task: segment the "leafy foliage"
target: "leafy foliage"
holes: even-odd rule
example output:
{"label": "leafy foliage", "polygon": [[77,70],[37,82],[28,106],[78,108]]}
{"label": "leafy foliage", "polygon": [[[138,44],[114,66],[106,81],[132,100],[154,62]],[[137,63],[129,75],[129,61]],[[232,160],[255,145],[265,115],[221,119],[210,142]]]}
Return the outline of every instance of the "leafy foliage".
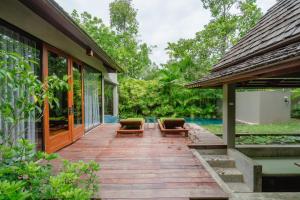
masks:
{"label": "leafy foliage", "polygon": [[120,33],[126,33],[130,34],[135,35],[138,33],[138,23],[136,18],[137,14],[137,12],[132,6],[132,0],[116,0],[112,2],[111,2],[109,6],[110,8],[110,21],[111,27],[118,31]]}
{"label": "leafy foliage", "polygon": [[299,144],[300,142],[300,136],[264,136],[252,135],[250,136],[241,136],[236,138],[236,143],[240,145],[247,144],[259,144],[263,145],[272,144]]}
{"label": "leafy foliage", "polygon": [[[74,10],[71,15],[76,22],[104,49],[124,70],[124,72],[120,76],[121,79],[126,77],[140,79],[145,75],[144,71],[151,67],[153,63],[150,61],[149,55],[151,52],[151,48],[145,43],[141,43],[137,38],[136,34],[135,25],[125,25],[127,29],[120,27],[118,28],[116,27],[119,22],[112,22],[116,30],[123,30],[119,32],[115,32],[112,27],[109,27],[104,24],[101,19],[96,17],[92,17],[89,13],[85,12],[80,14],[75,10]],[[112,6],[111,12],[116,12],[120,9],[123,8],[123,4],[127,1],[116,1]],[[122,4],[119,8],[117,3]],[[119,14],[110,13],[114,16]],[[115,16],[111,18],[115,20]],[[118,9],[114,8],[118,6]],[[130,22],[126,22],[126,24]]]}
{"label": "leafy foliage", "polygon": [[217,110],[217,100],[220,99],[221,94],[219,91],[211,90],[200,91],[200,90],[186,90],[183,85],[179,83],[175,83],[168,79],[170,76],[166,76],[164,80],[149,80],[147,81],[143,80],[129,79],[123,80],[120,85],[120,107],[120,114],[121,118],[150,116],[161,117],[169,116],[178,117],[188,117],[201,116],[204,118],[220,118],[219,113]]}
{"label": "leafy foliage", "polygon": [[27,140],[21,139],[16,145],[12,146],[0,145],[0,155],[1,159],[0,168],[0,199],[10,200],[29,199],[89,199],[97,189],[97,181],[95,172],[99,170],[99,165],[93,161],[88,163],[80,162],[74,163],[64,160],[63,165],[60,171],[55,173],[50,161],[59,157],[55,154],[49,154],[34,151],[34,145]]}

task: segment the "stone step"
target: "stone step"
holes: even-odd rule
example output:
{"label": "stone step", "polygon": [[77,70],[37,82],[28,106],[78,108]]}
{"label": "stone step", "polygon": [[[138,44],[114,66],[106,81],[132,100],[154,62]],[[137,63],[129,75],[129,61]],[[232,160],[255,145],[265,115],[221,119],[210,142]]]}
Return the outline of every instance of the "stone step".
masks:
{"label": "stone step", "polygon": [[214,169],[219,176],[221,177],[224,182],[241,182],[245,181],[243,179],[243,175],[238,169],[234,168],[224,168],[214,167]]}
{"label": "stone step", "polygon": [[229,168],[233,168],[235,167],[235,163],[234,159],[233,159],[226,155],[202,155],[202,156],[207,162],[211,167],[216,167]]}
{"label": "stone step", "polygon": [[233,183],[227,183],[227,184],[232,191],[234,192],[243,193],[247,193],[252,192],[248,186],[244,183],[237,183],[231,182]]}
{"label": "stone step", "polygon": [[199,148],[198,153],[199,151],[200,155],[226,155],[227,153],[227,149],[202,149],[200,150]]}

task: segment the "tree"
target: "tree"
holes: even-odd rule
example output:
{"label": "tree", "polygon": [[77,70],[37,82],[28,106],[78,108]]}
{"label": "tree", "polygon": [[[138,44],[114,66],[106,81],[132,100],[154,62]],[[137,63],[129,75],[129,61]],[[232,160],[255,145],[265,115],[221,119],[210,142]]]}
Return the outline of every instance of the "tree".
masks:
{"label": "tree", "polygon": [[110,20],[111,28],[115,29],[119,34],[123,34],[126,33],[130,34],[135,35],[138,33],[138,23],[136,18],[137,14],[137,12],[132,6],[132,0],[116,0],[109,4],[110,16]]}
{"label": "tree", "polygon": [[238,0],[201,0],[202,4],[203,2],[203,6],[205,9],[209,9],[213,17],[216,18],[224,17],[225,18],[229,16],[230,15],[230,11],[234,4],[238,2]]}
{"label": "tree", "polygon": [[[227,50],[231,47],[253,27],[262,16],[262,12],[256,5],[256,0],[201,0],[205,8],[210,10],[213,19],[204,28],[204,29],[196,33],[195,37],[191,39],[181,39],[177,42],[169,44],[167,48],[169,56],[169,62],[164,66],[169,67],[176,65],[178,70],[181,72],[182,76],[181,78],[188,82],[198,79],[206,75],[214,64],[223,57]],[[235,6],[238,10],[238,12],[232,10]]]}
{"label": "tree", "polygon": [[[97,42],[97,44],[103,48],[125,71],[119,76],[121,79],[126,78],[132,78],[143,79],[145,75],[144,72],[145,71],[152,67],[153,64],[149,56],[151,53],[151,48],[145,43],[141,43],[137,38],[135,33],[135,29],[138,26],[130,25],[131,26],[126,25],[126,29],[119,32],[115,32],[112,27],[106,26],[101,19],[93,16],[86,12],[79,14],[75,9],[71,15],[76,22]],[[117,3],[120,1],[115,1],[113,5],[119,8]],[[123,12],[127,11],[131,9],[126,9]],[[117,10],[111,9],[115,12]]]}

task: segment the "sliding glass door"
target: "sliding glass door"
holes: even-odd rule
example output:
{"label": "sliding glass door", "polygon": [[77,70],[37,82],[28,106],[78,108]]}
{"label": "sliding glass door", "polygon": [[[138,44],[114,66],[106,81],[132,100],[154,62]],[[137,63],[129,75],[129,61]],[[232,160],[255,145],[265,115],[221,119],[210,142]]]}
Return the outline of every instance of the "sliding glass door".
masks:
{"label": "sliding glass door", "polygon": [[88,67],[84,67],[84,99],[85,105],[84,103],[85,119],[85,130],[88,130],[98,125],[102,122],[102,76],[101,72],[99,72]]}
{"label": "sliding glass door", "polygon": [[[0,133],[4,138],[8,136],[8,132],[10,132],[12,139],[15,141],[22,138],[27,139],[36,144],[38,150],[42,150],[42,141],[41,122],[38,115],[33,111],[26,117],[23,112],[20,112],[20,105],[18,105],[18,101],[25,99],[30,101],[34,101],[32,96],[29,94],[28,85],[23,85],[18,88],[14,88],[8,81],[0,81],[0,95],[2,95],[2,99],[0,101],[0,107],[2,103],[8,103],[13,110],[12,114],[18,117],[18,123],[14,125],[12,124],[11,120],[7,118],[0,111]],[[39,77],[40,75],[40,59],[41,51],[39,43],[36,39],[22,33],[17,29],[7,23],[0,20],[0,50],[9,53],[16,53],[25,58],[35,62],[29,63],[33,72]],[[15,61],[10,57],[8,56],[0,56],[1,63],[1,67],[5,69],[13,69]]]}
{"label": "sliding glass door", "polygon": [[44,128],[45,142],[45,150],[48,152],[54,152],[66,146],[83,136],[85,130],[88,130],[97,126],[102,123],[102,74],[67,55],[54,48],[44,45],[43,50],[43,75],[45,79],[48,76],[55,75],[62,79],[66,75],[69,77],[68,82],[71,89],[63,91],[56,91],[55,95],[60,105],[54,105],[51,107],[46,101],[45,106]]}

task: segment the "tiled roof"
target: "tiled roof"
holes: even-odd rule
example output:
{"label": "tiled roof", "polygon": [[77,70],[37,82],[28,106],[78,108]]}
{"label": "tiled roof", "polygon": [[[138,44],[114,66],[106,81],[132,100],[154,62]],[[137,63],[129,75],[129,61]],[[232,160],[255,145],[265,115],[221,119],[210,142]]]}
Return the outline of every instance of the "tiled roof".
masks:
{"label": "tiled roof", "polygon": [[211,74],[204,78],[189,84],[188,87],[195,87],[195,84],[203,83],[211,80],[230,75],[236,74],[250,70],[254,70],[259,67],[293,57],[294,56],[300,56],[300,44],[297,42],[300,42],[300,0],[281,0],[273,6],[251,31],[226,53],[219,63],[214,66]]}

